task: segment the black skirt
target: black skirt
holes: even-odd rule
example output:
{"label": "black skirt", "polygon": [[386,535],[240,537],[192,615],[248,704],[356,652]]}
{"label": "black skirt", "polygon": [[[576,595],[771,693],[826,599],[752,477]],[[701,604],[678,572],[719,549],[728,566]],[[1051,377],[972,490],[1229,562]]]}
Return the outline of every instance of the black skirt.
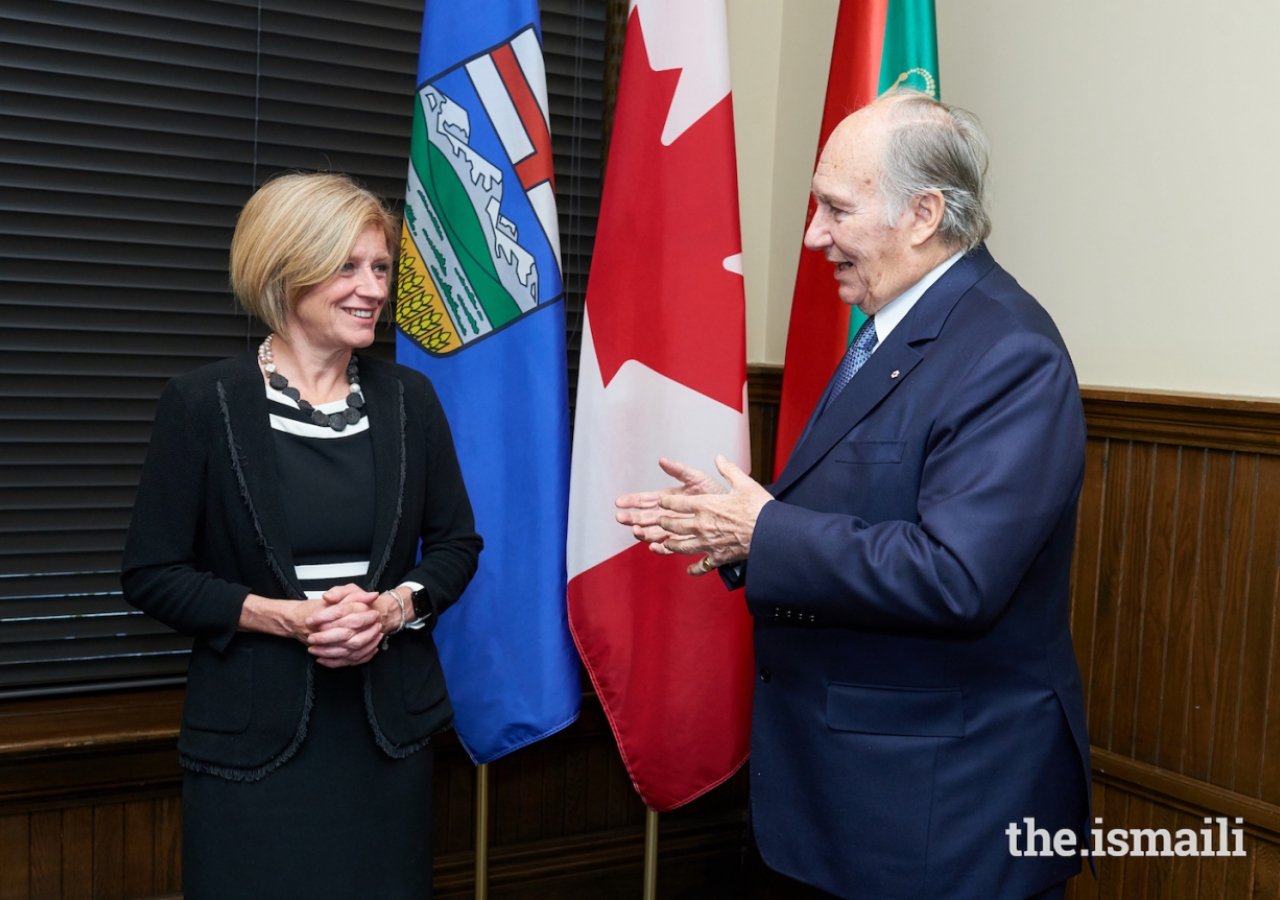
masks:
{"label": "black skirt", "polygon": [[362,676],[359,668],[329,669],[315,665],[315,699],[306,736],[295,757],[261,780],[253,783],[234,782],[213,775],[186,772],[183,790],[183,882],[185,900],[349,900],[366,897],[381,900],[423,900],[431,896],[431,795],[433,752],[429,746],[403,759],[392,759],[377,747],[364,711]]}

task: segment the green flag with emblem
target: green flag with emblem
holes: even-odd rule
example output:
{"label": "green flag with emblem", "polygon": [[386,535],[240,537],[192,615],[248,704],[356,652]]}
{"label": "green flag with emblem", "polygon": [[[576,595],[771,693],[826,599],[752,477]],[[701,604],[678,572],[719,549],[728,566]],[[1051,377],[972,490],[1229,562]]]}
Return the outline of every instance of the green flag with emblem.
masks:
{"label": "green flag with emblem", "polygon": [[[878,89],[879,94],[902,87],[918,90],[939,99],[938,65],[935,0],[890,0],[887,4]],[[851,312],[848,334],[850,341],[867,318],[855,307]]]}

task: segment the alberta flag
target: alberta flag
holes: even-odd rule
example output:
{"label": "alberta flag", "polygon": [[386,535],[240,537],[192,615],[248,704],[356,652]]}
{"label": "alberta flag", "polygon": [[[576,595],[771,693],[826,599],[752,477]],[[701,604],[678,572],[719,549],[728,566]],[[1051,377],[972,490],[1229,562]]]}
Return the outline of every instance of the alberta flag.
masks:
{"label": "alberta flag", "polygon": [[460,601],[440,618],[435,634],[461,741],[474,761],[483,764],[566,727],[577,717],[580,699],[577,656],[567,629],[565,552],[569,461],[565,329],[547,97],[536,0],[428,0],[425,7],[398,278],[397,358],[430,378],[447,414],[484,547],[476,577]]}

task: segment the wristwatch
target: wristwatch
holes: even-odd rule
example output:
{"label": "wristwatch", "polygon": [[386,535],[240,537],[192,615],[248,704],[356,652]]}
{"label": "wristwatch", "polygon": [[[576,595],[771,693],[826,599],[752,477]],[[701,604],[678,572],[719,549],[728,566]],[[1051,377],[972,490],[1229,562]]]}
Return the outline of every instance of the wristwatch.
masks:
{"label": "wristwatch", "polygon": [[427,591],[424,586],[411,582],[406,582],[406,586],[411,588],[412,607],[415,614],[415,619],[406,624],[407,628],[417,630],[426,627],[430,622],[433,615],[433,611]]}

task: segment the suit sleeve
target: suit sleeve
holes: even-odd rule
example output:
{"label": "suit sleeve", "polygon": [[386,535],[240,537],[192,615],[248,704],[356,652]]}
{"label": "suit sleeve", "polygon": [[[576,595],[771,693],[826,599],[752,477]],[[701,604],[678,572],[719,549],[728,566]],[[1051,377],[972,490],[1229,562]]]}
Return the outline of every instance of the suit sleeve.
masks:
{"label": "suit sleeve", "polygon": [[475,529],[474,516],[458,462],[449,426],[442,407],[430,383],[425,384],[426,395],[420,409],[408,412],[425,416],[427,489],[419,531],[422,555],[417,565],[399,579],[397,583],[416,582],[424,586],[431,605],[431,610],[415,610],[416,616],[432,613],[426,625],[432,628],[440,615],[459,598],[475,573],[483,541]]}
{"label": "suit sleeve", "polygon": [[869,523],[856,516],[813,511],[779,501],[766,504],[757,520],[746,578],[746,598],[753,607],[785,606],[813,616],[819,622],[857,627],[966,633],[983,630],[1001,613],[1062,516],[1072,513],[1083,475],[1084,425],[1078,389],[1069,359],[1052,341],[1035,333],[1016,332],[996,342],[961,379],[932,428],[925,450],[917,508],[918,520]]}
{"label": "suit sleeve", "polygon": [[159,402],[123,554],[121,579],[125,600],[178,632],[202,639],[221,654],[238,630],[241,608],[250,588],[214,576],[198,568],[198,537],[205,510],[209,441],[199,438],[198,405],[185,398],[177,383],[172,381],[165,387]]}

